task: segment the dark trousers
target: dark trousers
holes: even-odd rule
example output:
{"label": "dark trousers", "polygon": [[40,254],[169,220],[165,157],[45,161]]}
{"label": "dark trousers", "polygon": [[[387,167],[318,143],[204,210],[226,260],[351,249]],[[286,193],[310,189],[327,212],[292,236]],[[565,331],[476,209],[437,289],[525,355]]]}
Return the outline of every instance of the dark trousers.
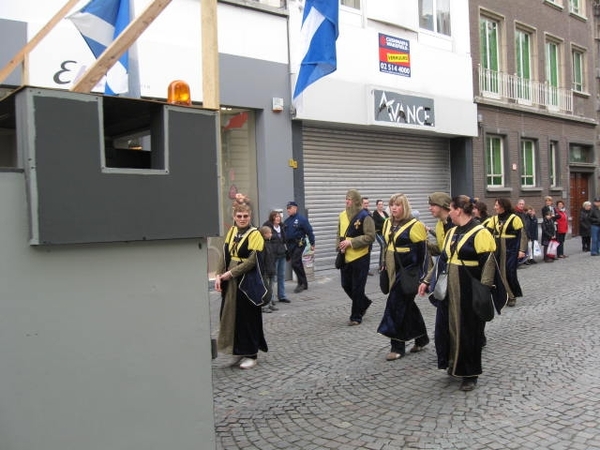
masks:
{"label": "dark trousers", "polygon": [[564,245],[566,234],[567,233],[557,233],[557,239],[559,243],[559,245],[557,249],[557,257],[563,256],[564,254]]}
{"label": "dark trousers", "polygon": [[598,255],[600,251],[600,225],[592,225],[591,228],[591,250],[590,250],[592,255]]}
{"label": "dark trousers", "polygon": [[370,256],[368,254],[360,258],[344,265],[340,271],[341,275],[341,286],[345,292],[352,301],[350,320],[362,323],[362,318],[371,303],[365,293],[365,288],[368,276]]}
{"label": "dark trousers", "polygon": [[582,245],[582,251],[585,252],[590,251],[590,247],[591,237],[589,236],[583,236],[581,237]]}
{"label": "dark trousers", "polygon": [[304,268],[302,260],[302,256],[304,251],[304,247],[300,247],[296,246],[290,247],[288,242],[288,250],[290,253],[290,260],[292,269],[296,275],[298,284],[300,286],[308,287],[307,279]]}

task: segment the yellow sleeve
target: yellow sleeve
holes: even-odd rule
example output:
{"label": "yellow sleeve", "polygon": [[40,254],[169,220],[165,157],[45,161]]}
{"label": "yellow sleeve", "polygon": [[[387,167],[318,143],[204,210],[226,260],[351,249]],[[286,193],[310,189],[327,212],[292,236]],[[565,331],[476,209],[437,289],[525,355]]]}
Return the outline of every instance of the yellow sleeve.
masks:
{"label": "yellow sleeve", "polygon": [[426,241],[427,239],[427,231],[425,226],[422,222],[418,221],[411,227],[410,234],[410,240],[413,242],[419,242]]}
{"label": "yellow sleeve", "polygon": [[264,240],[260,232],[258,230],[250,233],[248,237],[248,249],[251,251],[262,251],[264,248]]}
{"label": "yellow sleeve", "polygon": [[475,249],[477,253],[494,252],[496,249],[496,244],[495,240],[491,234],[488,229],[484,228],[478,232],[475,236],[474,243]]}
{"label": "yellow sleeve", "polygon": [[512,223],[513,227],[514,230],[518,230],[523,228],[524,226],[522,219],[517,215],[515,213],[515,216]]}

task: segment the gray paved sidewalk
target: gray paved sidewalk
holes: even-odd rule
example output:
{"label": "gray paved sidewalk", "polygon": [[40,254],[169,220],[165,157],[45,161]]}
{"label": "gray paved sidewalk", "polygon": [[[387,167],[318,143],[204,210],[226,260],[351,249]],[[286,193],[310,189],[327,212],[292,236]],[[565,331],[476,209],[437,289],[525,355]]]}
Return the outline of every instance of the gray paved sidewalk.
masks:
{"label": "gray paved sidewalk", "polygon": [[[386,302],[377,285],[377,277],[369,277],[367,292],[373,303],[360,327],[347,327],[350,304],[340,287],[337,270],[318,272],[308,291],[290,295],[292,304],[279,304],[280,310],[263,316],[270,352],[259,354],[259,366],[247,371],[230,366],[231,356],[221,355],[213,361],[214,403],[218,449],[336,449],[340,450],[363,449],[379,450],[418,449],[600,449],[600,365],[599,344],[600,302],[598,298],[600,259],[581,253],[579,238],[573,238],[566,243],[567,258],[550,264],[540,263],[518,270],[525,297],[485,326],[489,345],[484,349],[483,372],[475,392],[458,391],[459,382],[437,368],[433,343],[422,352],[391,362],[384,361],[390,342],[375,332]],[[432,337],[435,309],[425,297],[418,301]],[[218,295],[211,293],[211,310],[213,329],[217,327]],[[289,282],[287,291],[291,293],[295,284]]]}

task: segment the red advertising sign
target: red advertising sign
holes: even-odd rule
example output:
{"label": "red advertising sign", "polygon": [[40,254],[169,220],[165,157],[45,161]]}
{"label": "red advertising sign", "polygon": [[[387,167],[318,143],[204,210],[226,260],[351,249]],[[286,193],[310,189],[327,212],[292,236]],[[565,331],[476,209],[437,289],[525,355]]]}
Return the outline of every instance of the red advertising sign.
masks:
{"label": "red advertising sign", "polygon": [[410,57],[410,42],[407,40],[379,33],[379,63],[380,71],[387,73],[410,77],[411,76]]}

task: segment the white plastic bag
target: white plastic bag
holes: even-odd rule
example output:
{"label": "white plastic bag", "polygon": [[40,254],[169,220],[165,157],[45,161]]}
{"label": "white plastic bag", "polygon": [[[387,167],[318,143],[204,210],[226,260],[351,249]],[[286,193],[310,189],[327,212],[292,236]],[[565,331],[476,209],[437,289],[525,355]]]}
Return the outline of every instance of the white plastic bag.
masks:
{"label": "white plastic bag", "polygon": [[557,254],[557,249],[559,245],[558,241],[554,239],[553,239],[549,242],[547,250],[546,255],[551,258],[556,258]]}
{"label": "white plastic bag", "polygon": [[536,240],[535,239],[532,243],[533,251],[533,258],[540,257],[542,257],[542,250],[538,241]]}

